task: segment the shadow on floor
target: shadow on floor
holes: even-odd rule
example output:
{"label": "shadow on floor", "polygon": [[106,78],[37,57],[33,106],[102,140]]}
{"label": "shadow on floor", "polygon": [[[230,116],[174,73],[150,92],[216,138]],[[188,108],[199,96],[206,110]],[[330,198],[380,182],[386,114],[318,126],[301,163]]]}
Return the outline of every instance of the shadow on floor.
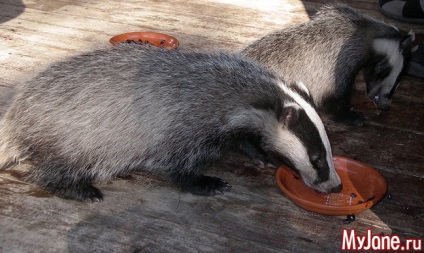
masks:
{"label": "shadow on floor", "polygon": [[17,17],[24,12],[25,8],[25,6],[22,2],[22,0],[5,0],[7,1],[2,1],[0,4],[0,24],[8,21],[13,19]]}

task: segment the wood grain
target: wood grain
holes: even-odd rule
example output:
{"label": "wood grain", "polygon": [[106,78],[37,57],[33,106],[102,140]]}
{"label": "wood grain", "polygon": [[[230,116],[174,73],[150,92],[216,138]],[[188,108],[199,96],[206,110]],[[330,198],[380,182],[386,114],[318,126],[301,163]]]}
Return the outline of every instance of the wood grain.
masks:
{"label": "wood grain", "polygon": [[[233,154],[212,169],[209,174],[218,175],[233,184],[232,191],[223,195],[205,198],[179,192],[167,179],[159,175],[143,172],[98,184],[106,196],[102,203],[83,203],[57,198],[24,181],[21,174],[27,169],[23,165],[0,173],[0,252],[312,252],[340,252],[343,228],[354,228],[363,235],[369,227],[375,233],[399,234],[402,238],[424,238],[424,83],[422,79],[407,77],[398,90],[390,112],[377,114],[372,104],[365,99],[363,83],[359,80],[353,105],[370,119],[364,127],[356,128],[325,121],[335,154],[351,157],[370,164],[383,174],[387,180],[392,199],[384,199],[373,208],[357,215],[356,222],[343,224],[344,217],[332,217],[315,214],[297,207],[280,192],[275,181],[273,168],[258,169],[243,157]],[[305,21],[322,5],[324,1],[276,0],[265,1],[205,0],[194,1],[180,0],[75,1],[67,0],[52,1],[44,0],[2,0],[0,4],[0,115],[4,113],[12,100],[16,84],[32,77],[52,62],[100,47],[109,47],[109,38],[117,34],[134,31],[157,31],[177,37],[182,48],[239,50],[251,41],[273,30]],[[390,21],[379,13],[377,1],[352,0],[344,2],[366,13]],[[391,21],[403,29],[424,33],[424,27]]]}

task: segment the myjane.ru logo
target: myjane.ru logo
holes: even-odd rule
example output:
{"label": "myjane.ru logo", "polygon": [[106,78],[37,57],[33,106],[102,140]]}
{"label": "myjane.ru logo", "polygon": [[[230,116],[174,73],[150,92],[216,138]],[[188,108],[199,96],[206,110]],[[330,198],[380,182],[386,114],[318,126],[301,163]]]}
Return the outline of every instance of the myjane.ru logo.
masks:
{"label": "myjane.ru logo", "polygon": [[373,250],[371,251],[380,250],[409,251],[409,250],[418,251],[422,251],[422,239],[418,238],[407,239],[403,243],[398,235],[379,235],[372,234],[372,229],[367,229],[366,235],[358,235],[355,229],[343,229],[342,238],[342,242],[341,249],[344,250],[356,251]]}

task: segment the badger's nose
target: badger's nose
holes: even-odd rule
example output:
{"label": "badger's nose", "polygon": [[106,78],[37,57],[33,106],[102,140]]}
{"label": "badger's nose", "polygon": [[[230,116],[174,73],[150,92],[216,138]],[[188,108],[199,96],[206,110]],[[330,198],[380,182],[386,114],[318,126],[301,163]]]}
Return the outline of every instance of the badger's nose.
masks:
{"label": "badger's nose", "polygon": [[335,187],[330,190],[330,193],[337,193],[341,192],[341,191],[343,187],[341,183],[340,185],[339,185]]}

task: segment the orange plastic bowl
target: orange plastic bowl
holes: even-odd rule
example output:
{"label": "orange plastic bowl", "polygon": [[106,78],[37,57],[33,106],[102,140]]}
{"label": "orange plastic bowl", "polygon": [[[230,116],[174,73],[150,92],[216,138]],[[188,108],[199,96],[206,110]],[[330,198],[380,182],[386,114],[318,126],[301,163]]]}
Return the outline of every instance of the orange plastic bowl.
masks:
{"label": "orange plastic bowl", "polygon": [[387,184],[383,176],[373,168],[363,163],[349,158],[334,155],[333,159],[336,170],[341,179],[343,186],[341,193],[319,193],[305,185],[301,179],[291,170],[285,166],[281,166],[277,171],[276,175],[277,183],[279,187],[289,199],[299,206],[307,210],[318,213],[328,215],[350,215],[359,213],[370,208],[379,202],[385,196],[387,189]]}
{"label": "orange plastic bowl", "polygon": [[114,45],[121,43],[127,43],[131,42],[141,44],[150,44],[159,47],[171,49],[176,49],[179,45],[179,41],[174,37],[164,34],[153,32],[132,32],[118,35],[113,37],[108,41]]}

